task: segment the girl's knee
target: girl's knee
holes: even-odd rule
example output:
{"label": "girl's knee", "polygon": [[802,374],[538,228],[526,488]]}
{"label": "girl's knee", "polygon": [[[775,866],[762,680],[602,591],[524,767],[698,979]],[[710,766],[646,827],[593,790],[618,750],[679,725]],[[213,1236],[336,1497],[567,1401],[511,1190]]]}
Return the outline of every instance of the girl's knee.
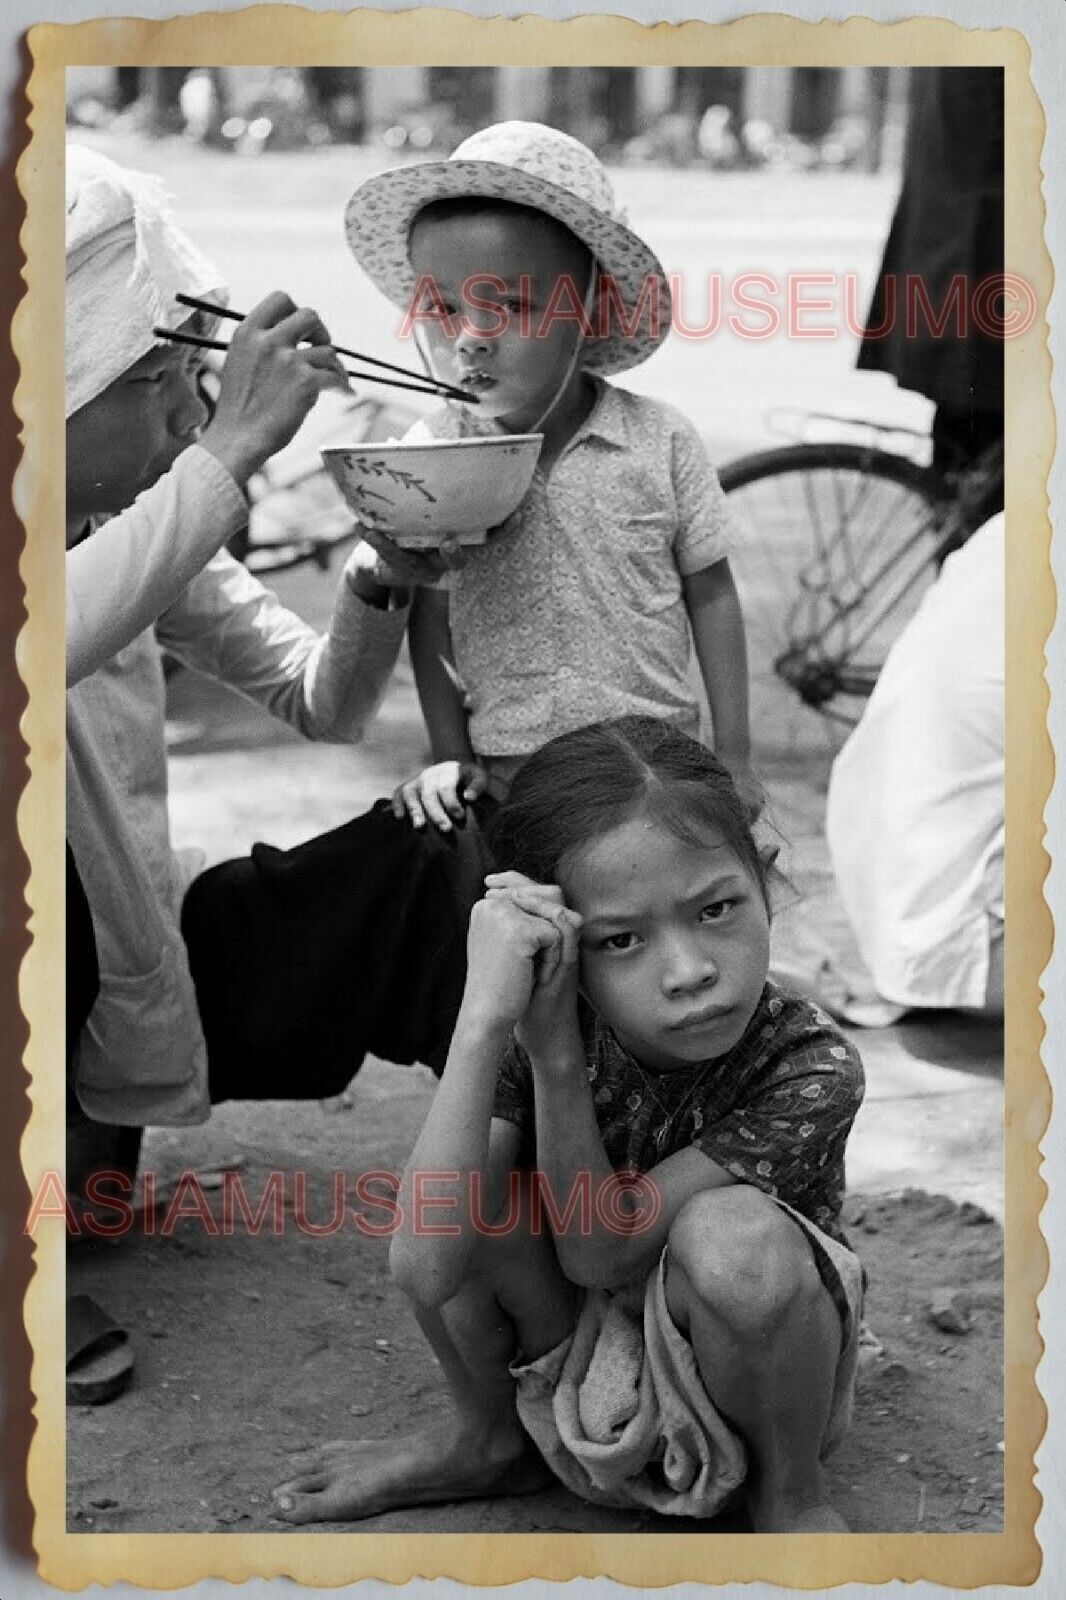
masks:
{"label": "girl's knee", "polygon": [[701,1306],[740,1334],[768,1333],[816,1299],[823,1290],[813,1256],[800,1227],[767,1196],[747,1185],[699,1193],[684,1205],[675,1218],[668,1236],[668,1268],[680,1273],[683,1283],[675,1297],[683,1301],[688,1314]]}

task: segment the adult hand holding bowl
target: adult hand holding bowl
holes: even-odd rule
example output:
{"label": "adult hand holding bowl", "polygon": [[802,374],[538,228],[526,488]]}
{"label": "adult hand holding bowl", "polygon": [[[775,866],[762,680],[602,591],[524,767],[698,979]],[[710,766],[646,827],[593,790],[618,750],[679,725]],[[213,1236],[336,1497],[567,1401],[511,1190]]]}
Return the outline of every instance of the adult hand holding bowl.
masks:
{"label": "adult hand holding bowl", "polygon": [[466,547],[484,544],[488,530],[503,522],[518,506],[528,491],[543,441],[542,434],[479,437],[414,443],[364,444],[322,450],[323,462],[351,510],[365,527],[387,535],[399,548],[410,551],[439,550],[450,542]]}

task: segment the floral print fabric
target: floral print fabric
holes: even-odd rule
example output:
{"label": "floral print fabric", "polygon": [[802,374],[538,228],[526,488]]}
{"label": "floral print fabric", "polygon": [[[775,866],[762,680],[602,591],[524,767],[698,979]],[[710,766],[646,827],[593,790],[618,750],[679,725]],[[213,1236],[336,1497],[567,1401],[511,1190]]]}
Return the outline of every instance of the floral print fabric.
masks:
{"label": "floral print fabric", "polygon": [[[597,1122],[612,1167],[647,1171],[670,1155],[693,1144],[737,1178],[788,1204],[836,1241],[849,1244],[839,1221],[845,1186],[844,1153],[847,1137],[863,1096],[864,1072],[856,1049],[817,1006],[768,982],[746,1031],[731,1052],[712,1063],[678,1071],[656,1072],[640,1067],[601,1020],[583,1007],[581,1022]],[[535,1159],[532,1071],[522,1049],[513,1042],[500,1067],[493,1114],[523,1128],[525,1158]]]}

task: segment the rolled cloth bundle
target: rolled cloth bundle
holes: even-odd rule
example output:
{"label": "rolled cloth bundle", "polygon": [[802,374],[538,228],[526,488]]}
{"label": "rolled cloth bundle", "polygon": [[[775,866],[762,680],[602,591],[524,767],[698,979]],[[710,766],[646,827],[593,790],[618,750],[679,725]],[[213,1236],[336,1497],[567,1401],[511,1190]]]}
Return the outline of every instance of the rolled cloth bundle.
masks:
{"label": "rolled cloth bundle", "polygon": [[218,271],[173,221],[164,191],[154,177],[125,169],[98,153],[77,145],[68,145],[66,173],[66,417],[78,411],[158,343],[153,326],[176,327],[191,316],[174,298],[180,292],[226,304],[228,296]]}

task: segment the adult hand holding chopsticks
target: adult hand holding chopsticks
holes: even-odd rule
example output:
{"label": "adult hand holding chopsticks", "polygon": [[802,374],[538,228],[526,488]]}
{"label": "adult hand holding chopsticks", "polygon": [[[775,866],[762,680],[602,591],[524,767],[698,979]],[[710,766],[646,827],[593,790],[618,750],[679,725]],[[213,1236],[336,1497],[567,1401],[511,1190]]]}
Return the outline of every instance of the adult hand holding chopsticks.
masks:
{"label": "adult hand holding chopsticks", "polygon": [[[269,458],[289,442],[324,389],[348,389],[351,382],[331,342],[328,330],[313,309],[298,306],[279,290],[265,297],[237,324],[221,367],[219,394],[211,422],[198,441],[222,463],[241,487]],[[377,562],[365,563],[365,578],[375,577],[384,585],[434,584],[455,559],[446,554],[413,555],[376,530],[365,528],[361,531],[376,554]]]}
{"label": "adult hand holding chopsticks", "polygon": [[273,455],[291,440],[321,393],[327,389],[349,389],[349,381],[320,318],[311,308],[299,307],[284,292],[276,291],[263,298],[236,327],[221,369],[219,394],[213,417],[198,441],[218,459],[241,487]]}

